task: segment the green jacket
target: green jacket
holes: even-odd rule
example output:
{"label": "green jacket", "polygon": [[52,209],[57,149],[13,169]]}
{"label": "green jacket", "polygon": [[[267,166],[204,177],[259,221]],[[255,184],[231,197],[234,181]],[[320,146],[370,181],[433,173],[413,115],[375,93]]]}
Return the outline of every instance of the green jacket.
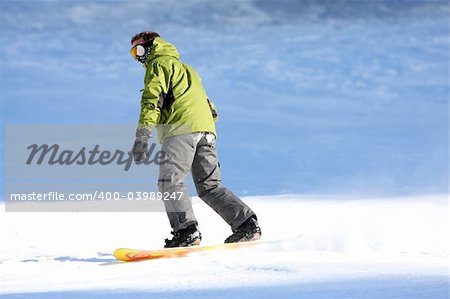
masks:
{"label": "green jacket", "polygon": [[176,48],[172,44],[158,37],[154,41],[150,55],[144,64],[146,71],[144,82],[144,88],[141,101],[141,108],[139,120],[139,127],[152,128],[156,126],[158,130],[159,141],[162,143],[165,137],[195,132],[210,132],[216,135],[215,122],[217,119],[217,111],[214,104],[209,100],[203,87],[199,76],[193,68],[179,60],[179,54]]}

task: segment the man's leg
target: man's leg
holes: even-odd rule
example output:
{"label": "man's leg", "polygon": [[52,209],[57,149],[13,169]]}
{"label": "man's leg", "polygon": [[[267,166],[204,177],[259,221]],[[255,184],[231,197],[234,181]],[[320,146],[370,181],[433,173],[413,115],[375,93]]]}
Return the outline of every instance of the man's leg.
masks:
{"label": "man's leg", "polygon": [[[169,220],[174,232],[186,228],[192,224],[198,224],[193,211],[191,200],[184,182],[185,178],[189,173],[194,158],[195,150],[194,134],[185,134],[165,138],[162,145],[162,150],[164,153],[166,162],[160,165],[160,170],[158,183],[159,191],[163,193],[163,197],[170,198],[166,195],[175,193],[177,201],[172,198],[163,201]],[[177,192],[183,192],[180,198]]]}
{"label": "man's leg", "polygon": [[234,230],[248,219],[255,214],[247,205],[228,189],[221,185],[220,166],[218,161],[214,135],[212,134],[204,134],[197,145],[196,152],[192,166],[192,173],[199,197],[221,216],[231,227]]}

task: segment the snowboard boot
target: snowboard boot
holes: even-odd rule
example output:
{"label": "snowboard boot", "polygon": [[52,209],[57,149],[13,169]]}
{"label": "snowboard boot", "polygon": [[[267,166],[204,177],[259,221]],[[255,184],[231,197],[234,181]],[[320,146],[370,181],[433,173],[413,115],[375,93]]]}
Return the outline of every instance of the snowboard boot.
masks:
{"label": "snowboard boot", "polygon": [[233,243],[244,242],[255,241],[261,238],[261,230],[258,224],[256,216],[251,216],[251,217],[247,219],[244,223],[240,225],[237,229],[233,230],[233,234],[226,239],[224,243]]}
{"label": "snowboard boot", "polygon": [[165,244],[164,248],[183,247],[187,247],[197,245],[199,245],[201,241],[202,237],[200,232],[196,224],[192,224],[187,227],[176,232],[172,232],[170,233],[174,236],[171,240],[167,239],[165,239]]}

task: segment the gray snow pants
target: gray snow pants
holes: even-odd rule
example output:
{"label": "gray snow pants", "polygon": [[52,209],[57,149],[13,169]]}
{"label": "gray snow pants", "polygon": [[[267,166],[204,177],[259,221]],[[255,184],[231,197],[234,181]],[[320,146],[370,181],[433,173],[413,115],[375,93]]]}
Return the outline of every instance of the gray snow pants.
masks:
{"label": "gray snow pants", "polygon": [[230,225],[232,229],[235,229],[249,218],[255,214],[246,204],[230,191],[221,184],[220,169],[215,144],[215,136],[210,133],[191,133],[181,135],[166,137],[163,142],[162,147],[167,162],[161,164],[158,183],[159,191],[164,194],[178,192],[182,192],[182,197],[163,201],[169,220],[174,232],[183,229],[192,224],[198,223],[194,214],[190,197],[189,196],[184,181],[189,172],[191,171],[198,195],[207,204],[215,211]]}

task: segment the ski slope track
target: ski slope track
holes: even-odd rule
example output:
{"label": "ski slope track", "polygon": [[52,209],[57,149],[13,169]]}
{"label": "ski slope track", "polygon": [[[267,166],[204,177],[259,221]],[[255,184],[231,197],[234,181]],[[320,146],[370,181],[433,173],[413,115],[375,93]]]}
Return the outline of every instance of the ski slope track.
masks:
{"label": "ski slope track", "polygon": [[[153,260],[136,263],[119,263],[111,254],[119,247],[150,249],[160,248],[170,229],[165,213],[95,213],[91,212],[51,213],[22,213],[4,212],[4,205],[0,216],[1,237],[0,284],[0,298],[245,298],[448,298],[448,204],[446,196],[359,199],[322,196],[281,195],[277,196],[243,198],[255,209],[259,216],[265,241],[280,240],[234,250],[209,252],[181,258]],[[231,233],[224,221],[198,199],[194,197],[194,206],[203,236],[202,245],[221,243]]]}

